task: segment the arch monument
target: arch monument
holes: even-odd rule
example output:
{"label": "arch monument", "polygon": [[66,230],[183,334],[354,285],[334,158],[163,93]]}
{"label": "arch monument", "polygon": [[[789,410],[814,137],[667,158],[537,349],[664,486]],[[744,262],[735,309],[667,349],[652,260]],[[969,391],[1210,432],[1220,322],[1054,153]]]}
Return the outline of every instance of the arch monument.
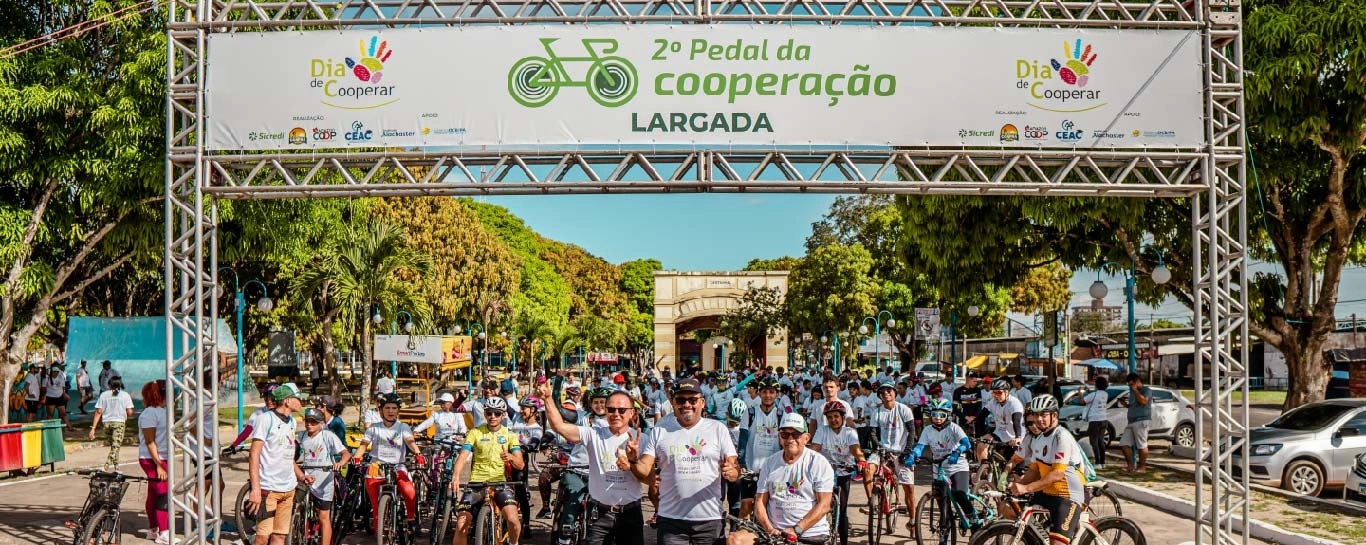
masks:
{"label": "arch monument", "polygon": [[[739,306],[745,291],[752,287],[776,287],[783,296],[787,291],[788,271],[696,272],[658,271],[654,273],[655,287],[654,320],[654,356],[659,369],[678,370],[684,362],[697,362],[705,370],[717,370],[720,344],[729,340],[718,336],[709,338],[700,344],[688,334],[698,331],[718,328],[722,317],[730,310]],[[774,367],[788,367],[787,335],[785,330],[762,339],[753,339],[750,347],[753,354],[767,365]],[[733,350],[735,340],[727,350]]]}

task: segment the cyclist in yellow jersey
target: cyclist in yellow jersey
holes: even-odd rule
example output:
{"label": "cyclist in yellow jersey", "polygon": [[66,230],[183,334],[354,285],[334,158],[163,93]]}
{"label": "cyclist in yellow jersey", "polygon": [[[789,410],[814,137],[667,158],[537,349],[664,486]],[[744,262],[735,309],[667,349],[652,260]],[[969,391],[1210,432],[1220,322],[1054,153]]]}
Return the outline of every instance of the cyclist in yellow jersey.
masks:
{"label": "cyclist in yellow jersey", "polygon": [[1034,494],[1031,502],[1048,510],[1050,514],[1049,538],[1052,545],[1068,545],[1077,532],[1081,515],[1085,507],[1085,490],[1086,480],[1082,469],[1084,463],[1079,445],[1069,432],[1058,425],[1058,402],[1053,396],[1044,394],[1031,400],[1029,409],[1038,431],[1023,443],[1018,458],[1029,463],[1027,472],[1009,486],[1009,492],[1014,495]]}
{"label": "cyclist in yellow jersey", "polygon": [[[473,519],[478,512],[486,496],[482,487],[473,486],[482,483],[506,481],[505,470],[507,464],[520,471],[525,465],[517,434],[503,425],[507,410],[507,401],[498,397],[491,397],[485,401],[483,407],[486,424],[469,431],[466,440],[454,465],[454,476],[462,474],[466,466],[472,462],[469,484],[471,488],[461,495],[459,478],[452,479],[451,487],[454,497],[459,497],[457,525],[453,545],[466,545]],[[521,519],[514,492],[507,486],[494,493],[494,502],[501,512],[506,525],[509,545],[517,545],[521,532]]]}

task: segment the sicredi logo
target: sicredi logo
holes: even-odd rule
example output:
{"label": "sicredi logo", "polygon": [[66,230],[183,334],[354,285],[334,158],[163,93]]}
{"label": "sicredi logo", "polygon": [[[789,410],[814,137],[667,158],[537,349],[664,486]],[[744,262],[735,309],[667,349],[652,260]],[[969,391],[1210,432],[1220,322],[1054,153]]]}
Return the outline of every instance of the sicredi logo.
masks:
{"label": "sicredi logo", "polygon": [[319,102],[330,107],[353,110],[358,109],[371,109],[386,106],[397,101],[396,84],[379,85],[384,78],[384,68],[395,52],[388,48],[388,42],[377,35],[367,40],[360,40],[356,57],[347,56],[340,62],[332,58],[315,58],[310,60],[309,72],[311,88],[318,89],[323,94]]}
{"label": "sicredi logo", "polygon": [[1050,57],[1047,61],[1021,58],[1015,61],[1016,88],[1028,94],[1029,98],[1026,104],[1037,109],[1054,112],[1069,113],[1089,111],[1106,105],[1102,98],[1102,90],[1090,85],[1095,74],[1094,69],[1098,56],[1092,45],[1084,44],[1080,38],[1070,42],[1064,41],[1062,45],[1062,55]]}

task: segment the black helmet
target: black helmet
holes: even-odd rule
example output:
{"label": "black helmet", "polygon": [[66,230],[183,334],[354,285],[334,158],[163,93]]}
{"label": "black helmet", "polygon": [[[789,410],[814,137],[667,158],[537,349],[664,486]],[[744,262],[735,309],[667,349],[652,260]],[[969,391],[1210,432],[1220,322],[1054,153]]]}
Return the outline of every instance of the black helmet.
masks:
{"label": "black helmet", "polygon": [[992,382],[991,389],[993,391],[1008,391],[1011,389],[1011,385],[1009,381],[1003,378],[999,378]]}
{"label": "black helmet", "polygon": [[593,399],[602,398],[604,399],[612,395],[616,390],[608,387],[599,387],[591,390],[590,395],[590,400]]}
{"label": "black helmet", "polygon": [[399,395],[395,393],[388,393],[386,394],[381,394],[378,398],[378,407],[382,408],[386,405],[392,403],[396,405],[400,408],[402,407],[402,401]]}

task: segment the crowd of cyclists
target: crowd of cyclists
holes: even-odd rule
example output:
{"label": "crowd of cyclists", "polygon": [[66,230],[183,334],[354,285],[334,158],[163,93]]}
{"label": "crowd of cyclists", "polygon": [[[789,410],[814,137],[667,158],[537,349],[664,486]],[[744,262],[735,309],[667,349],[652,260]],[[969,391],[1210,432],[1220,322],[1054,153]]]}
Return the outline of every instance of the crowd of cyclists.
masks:
{"label": "crowd of cyclists", "polygon": [[[1033,395],[1020,377],[985,379],[972,374],[960,385],[892,371],[831,373],[808,369],[794,373],[757,367],[726,372],[647,373],[637,378],[619,372],[590,377],[561,373],[531,377],[528,385],[485,379],[474,397],[463,391],[441,392],[429,417],[414,427],[398,420],[403,401],[395,392],[381,393],[359,420],[363,432],[348,439],[338,399],[323,395],[303,410],[305,396],[292,384],[262,387],[266,405],[257,411],[230,450],[249,442],[249,483],[239,495],[237,525],[244,539],[259,545],[336,544],[348,535],[371,534],[381,544],[518,545],[532,529],[531,486],[537,486],[541,507],[535,518],[546,519],[554,545],[641,545],[646,531],[655,531],[658,545],[774,544],[847,545],[851,528],[885,515],[887,525],[868,525],[872,533],[892,532],[897,515],[917,542],[945,544],[920,534],[942,535],[937,517],[950,512],[967,535],[1012,513],[973,495],[995,489],[997,498],[1021,498],[1047,513],[1045,538],[1055,545],[1068,545],[1083,523],[1094,473],[1077,442],[1058,422],[1058,400],[1050,394]],[[918,462],[930,466],[947,488],[944,506],[915,494],[927,486],[912,470]],[[855,482],[884,501],[850,511],[849,493]],[[295,514],[307,494],[307,518]],[[295,428],[294,412],[302,411],[303,431]],[[917,507],[936,511],[917,517]]]}

